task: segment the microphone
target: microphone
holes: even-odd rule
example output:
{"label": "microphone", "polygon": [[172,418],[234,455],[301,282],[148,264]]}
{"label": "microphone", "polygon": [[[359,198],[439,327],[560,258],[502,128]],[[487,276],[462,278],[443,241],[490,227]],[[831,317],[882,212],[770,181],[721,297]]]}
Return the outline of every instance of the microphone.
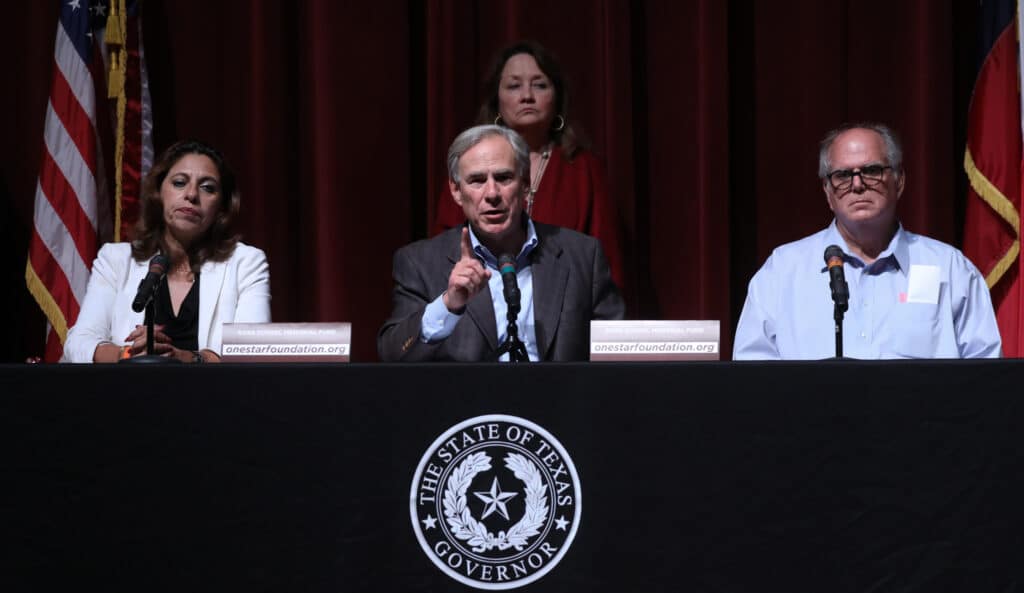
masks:
{"label": "microphone", "polygon": [[844,312],[848,309],[849,291],[844,272],[844,253],[842,249],[836,245],[830,245],[825,249],[824,258],[831,278],[829,283],[833,300],[837,308]]}
{"label": "microphone", "polygon": [[147,274],[140,283],[138,289],[137,294],[132,304],[133,311],[137,312],[141,312],[153,298],[157,287],[167,272],[169,265],[169,260],[164,254],[157,254],[149,261],[149,270]]}
{"label": "microphone", "polygon": [[507,254],[502,254],[497,261],[503,284],[503,292],[506,302],[510,307],[514,306],[518,308],[520,304],[520,291],[517,284],[515,258]]}
{"label": "microphone", "polygon": [[521,295],[517,282],[515,258],[508,254],[502,254],[498,259],[498,266],[503,284],[503,292],[507,307],[507,335],[505,341],[496,352],[496,356],[499,360],[503,354],[508,353],[510,362],[529,362],[529,356],[524,343],[520,340],[516,323],[517,316],[520,310]]}

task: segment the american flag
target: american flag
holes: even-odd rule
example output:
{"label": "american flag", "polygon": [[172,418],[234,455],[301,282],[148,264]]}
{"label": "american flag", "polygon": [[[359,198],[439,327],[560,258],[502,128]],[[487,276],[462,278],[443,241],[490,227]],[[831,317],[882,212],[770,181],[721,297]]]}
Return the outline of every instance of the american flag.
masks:
{"label": "american flag", "polygon": [[[29,290],[47,317],[50,328],[46,342],[45,361],[59,360],[68,329],[76,321],[80,306],[84,299],[91,266],[102,239],[107,237],[112,224],[100,122],[108,122],[107,82],[103,40],[110,6],[99,0],[60,0],[60,13],[56,36],[52,79],[44,127],[44,146],[41,157],[26,275]],[[144,78],[144,63],[137,59],[133,62],[143,75],[128,73],[128,94],[148,95]],[[137,2],[127,13],[134,16],[128,26],[137,34],[126,36],[139,46],[126,48],[141,57]],[[128,155],[153,153],[140,149],[127,151],[122,170],[130,169],[135,177],[144,174],[143,163],[129,160]],[[143,147],[147,144],[152,121],[139,101],[131,101],[133,107],[143,114],[141,126],[145,129]],[[133,129],[124,128],[124,137],[132,135]],[[137,196],[127,196],[127,202],[137,201]],[[143,92],[130,86],[133,79]]]}

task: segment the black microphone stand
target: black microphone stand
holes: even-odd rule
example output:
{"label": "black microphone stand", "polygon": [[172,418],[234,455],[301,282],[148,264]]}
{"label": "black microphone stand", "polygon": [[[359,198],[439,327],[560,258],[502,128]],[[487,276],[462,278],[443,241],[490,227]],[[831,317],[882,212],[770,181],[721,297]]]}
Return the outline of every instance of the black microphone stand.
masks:
{"label": "black microphone stand", "polygon": [[166,282],[165,278],[161,278],[159,282],[154,285],[152,293],[148,296],[145,307],[144,322],[146,326],[147,343],[146,344],[146,354],[125,359],[118,361],[121,363],[144,364],[155,364],[180,363],[181,361],[168,356],[157,355],[155,352],[154,341],[154,331],[155,317],[154,312],[155,294],[162,282]]}
{"label": "black microphone stand", "polygon": [[507,322],[508,320],[506,341],[496,350],[496,358],[500,358],[501,355],[508,353],[510,362],[529,362],[529,358],[524,343],[519,339],[516,321],[520,308],[519,302],[513,302],[508,304]]}
{"label": "black microphone stand", "polygon": [[842,249],[836,245],[829,245],[824,251],[824,258],[830,278],[829,283],[832,299],[834,303],[835,343],[836,359],[843,359],[843,337],[842,328],[844,313],[848,310],[849,294],[849,289],[845,279],[843,268],[845,261],[845,255]]}
{"label": "black microphone stand", "polygon": [[835,334],[835,342],[836,358],[839,359],[843,358],[843,333],[842,328],[843,324],[844,314],[848,307],[849,306],[845,303],[836,302],[834,306]]}

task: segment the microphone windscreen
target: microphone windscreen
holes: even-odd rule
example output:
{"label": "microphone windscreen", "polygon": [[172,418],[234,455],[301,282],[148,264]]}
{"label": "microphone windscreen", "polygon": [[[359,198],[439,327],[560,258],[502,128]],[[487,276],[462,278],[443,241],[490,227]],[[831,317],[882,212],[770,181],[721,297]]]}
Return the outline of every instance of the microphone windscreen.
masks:
{"label": "microphone windscreen", "polygon": [[169,259],[163,254],[157,254],[149,261],[149,272],[160,274],[160,275],[165,274],[169,266]]}
{"label": "microphone windscreen", "polygon": [[834,260],[839,260],[835,263],[842,263],[845,254],[839,246],[835,245],[830,245],[825,250],[824,255],[824,259],[827,264],[832,264]]}
{"label": "microphone windscreen", "polygon": [[501,274],[504,274],[508,272],[516,272],[515,258],[508,254],[501,254],[498,259],[498,267]]}

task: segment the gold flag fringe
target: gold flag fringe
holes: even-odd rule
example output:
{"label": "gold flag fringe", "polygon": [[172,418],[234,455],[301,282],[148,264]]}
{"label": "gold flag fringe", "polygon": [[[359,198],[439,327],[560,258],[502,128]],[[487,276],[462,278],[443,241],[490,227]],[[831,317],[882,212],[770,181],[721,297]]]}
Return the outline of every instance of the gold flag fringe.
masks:
{"label": "gold flag fringe", "polygon": [[115,145],[115,201],[114,242],[121,241],[122,200],[123,186],[123,166],[125,135],[126,92],[127,62],[128,57],[127,44],[127,27],[126,0],[110,0],[110,12],[108,16],[105,39],[109,49],[110,67],[108,78],[108,98],[117,98]]}

